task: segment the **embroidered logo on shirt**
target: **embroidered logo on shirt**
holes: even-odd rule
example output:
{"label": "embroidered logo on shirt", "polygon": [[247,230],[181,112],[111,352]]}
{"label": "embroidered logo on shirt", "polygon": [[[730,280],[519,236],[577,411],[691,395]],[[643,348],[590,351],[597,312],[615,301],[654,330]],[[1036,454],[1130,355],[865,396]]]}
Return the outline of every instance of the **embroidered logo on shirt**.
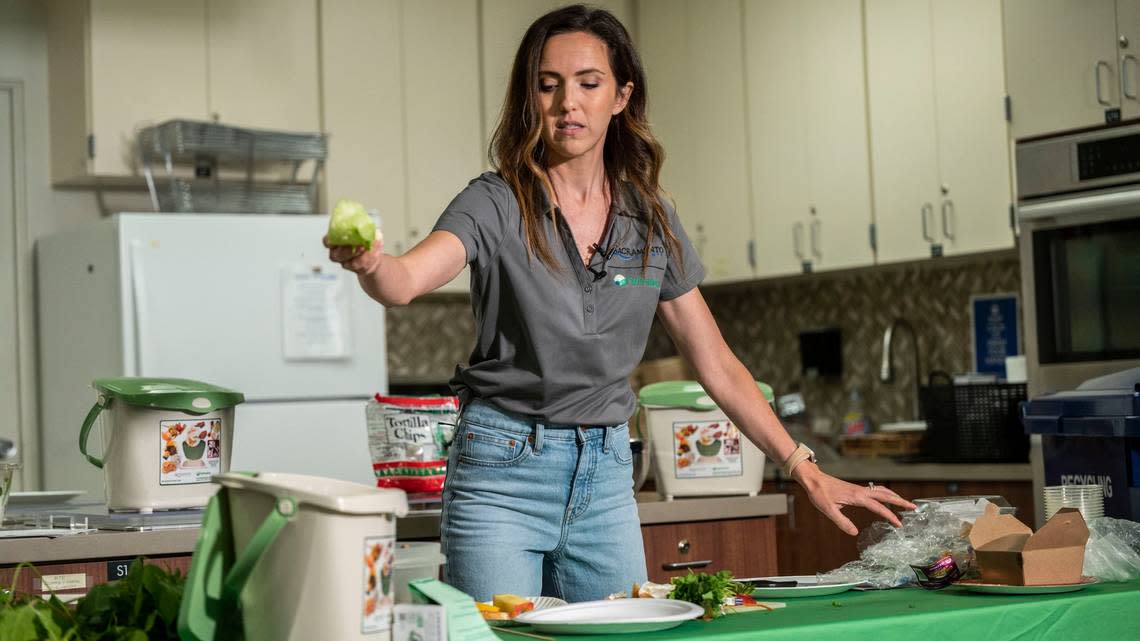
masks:
{"label": "embroidered logo on shirt", "polygon": [[649,287],[660,288],[661,283],[658,279],[637,277],[629,278],[621,274],[614,276],[613,281],[616,286],[620,288],[629,287]]}
{"label": "embroidered logo on shirt", "polygon": [[[645,251],[645,247],[637,248],[623,247],[615,248],[611,253],[613,257],[624,262],[628,262],[640,258]],[[649,251],[651,257],[664,255],[666,249],[662,246],[652,246]]]}

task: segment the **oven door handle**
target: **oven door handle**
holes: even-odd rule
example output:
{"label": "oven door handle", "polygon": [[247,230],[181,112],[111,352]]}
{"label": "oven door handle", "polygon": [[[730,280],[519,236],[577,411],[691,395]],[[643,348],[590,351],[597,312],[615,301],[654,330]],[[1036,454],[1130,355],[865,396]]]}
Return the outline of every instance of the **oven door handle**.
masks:
{"label": "oven door handle", "polygon": [[1018,221],[1025,221],[1092,212],[1135,208],[1140,206],[1140,189],[1133,189],[1124,191],[1069,198],[1047,202],[1018,204]]}

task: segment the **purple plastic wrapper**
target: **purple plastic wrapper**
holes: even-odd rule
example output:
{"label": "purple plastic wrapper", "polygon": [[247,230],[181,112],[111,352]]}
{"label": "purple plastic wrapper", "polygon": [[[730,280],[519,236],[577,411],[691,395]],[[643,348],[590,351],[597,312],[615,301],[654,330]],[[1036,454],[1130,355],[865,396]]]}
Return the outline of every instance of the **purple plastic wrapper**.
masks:
{"label": "purple plastic wrapper", "polygon": [[910,565],[917,577],[918,584],[925,589],[936,590],[949,586],[961,576],[959,569],[952,556],[948,554],[927,565]]}

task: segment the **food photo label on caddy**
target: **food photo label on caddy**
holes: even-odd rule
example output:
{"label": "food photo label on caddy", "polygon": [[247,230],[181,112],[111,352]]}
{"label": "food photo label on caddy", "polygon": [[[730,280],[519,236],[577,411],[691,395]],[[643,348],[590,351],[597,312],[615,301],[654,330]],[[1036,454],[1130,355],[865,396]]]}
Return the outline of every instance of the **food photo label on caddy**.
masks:
{"label": "food photo label on caddy", "polygon": [[221,472],[221,439],[222,421],[217,418],[208,418],[200,421],[176,420],[159,421],[160,445],[160,485],[182,485],[206,483],[210,482],[212,476]]}
{"label": "food photo label on caddy", "polygon": [[694,422],[677,422],[673,424],[675,477],[679,479],[730,477],[743,475],[743,459],[741,449],[741,435],[736,426],[726,419],[712,421]]}
{"label": "food photo label on caddy", "polygon": [[390,626],[390,617],[393,604],[393,587],[392,582],[395,536],[382,536],[380,537],[365,537],[364,542],[364,567],[362,621],[362,633],[367,634],[386,631]]}

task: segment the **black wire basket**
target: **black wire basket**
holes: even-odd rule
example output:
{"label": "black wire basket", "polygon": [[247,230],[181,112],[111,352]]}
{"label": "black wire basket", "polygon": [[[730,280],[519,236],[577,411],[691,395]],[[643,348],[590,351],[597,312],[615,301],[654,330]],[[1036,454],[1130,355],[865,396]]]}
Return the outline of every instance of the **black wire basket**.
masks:
{"label": "black wire basket", "polygon": [[928,426],[922,446],[923,460],[943,462],[1028,462],[1029,441],[1020,422],[1019,404],[1027,399],[1027,386],[1023,383],[954,384],[948,381],[944,384],[935,384],[932,376],[931,384],[919,388],[921,408]]}

